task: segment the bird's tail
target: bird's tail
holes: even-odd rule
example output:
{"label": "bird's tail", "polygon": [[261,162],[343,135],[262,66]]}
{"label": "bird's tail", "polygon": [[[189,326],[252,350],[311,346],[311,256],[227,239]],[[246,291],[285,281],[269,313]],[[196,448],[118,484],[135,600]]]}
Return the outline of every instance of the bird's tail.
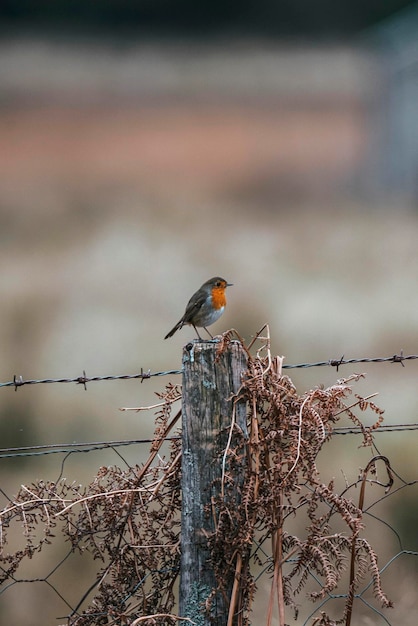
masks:
{"label": "bird's tail", "polygon": [[184,324],[184,322],[182,318],[172,329],[164,338],[165,339],[172,337],[178,329],[179,330]]}

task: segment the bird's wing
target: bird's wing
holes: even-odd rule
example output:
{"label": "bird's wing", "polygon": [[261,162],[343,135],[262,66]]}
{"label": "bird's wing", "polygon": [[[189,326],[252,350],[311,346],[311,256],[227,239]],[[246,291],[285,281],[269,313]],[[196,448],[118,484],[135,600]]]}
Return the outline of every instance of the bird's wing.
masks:
{"label": "bird's wing", "polygon": [[207,296],[205,293],[195,293],[188,302],[184,316],[184,322],[187,323],[194,317],[197,312],[199,312],[206,300]]}

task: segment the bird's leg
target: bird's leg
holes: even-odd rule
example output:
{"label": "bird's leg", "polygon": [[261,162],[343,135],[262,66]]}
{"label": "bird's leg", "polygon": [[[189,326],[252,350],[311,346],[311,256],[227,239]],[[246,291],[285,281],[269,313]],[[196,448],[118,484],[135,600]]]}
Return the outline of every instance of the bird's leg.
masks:
{"label": "bird's leg", "polygon": [[203,340],[198,331],[195,325],[193,323],[192,325],[198,337],[201,341]]}
{"label": "bird's leg", "polygon": [[213,337],[211,333],[210,333],[206,327],[203,327],[206,332],[208,333],[211,338],[212,340],[213,338]]}

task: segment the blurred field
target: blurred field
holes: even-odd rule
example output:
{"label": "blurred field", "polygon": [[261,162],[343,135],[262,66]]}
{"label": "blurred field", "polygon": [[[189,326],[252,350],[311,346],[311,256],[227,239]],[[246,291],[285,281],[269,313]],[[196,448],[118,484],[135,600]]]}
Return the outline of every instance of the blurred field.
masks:
{"label": "blurred field", "polygon": [[[370,84],[355,57],[305,51],[307,68],[297,53],[291,82],[289,53],[266,51],[267,74],[251,92],[251,80],[239,83],[237,66],[215,64],[221,58],[196,53],[193,66],[182,64],[182,52],[152,66],[148,75],[138,56],[108,50],[101,71],[93,63],[101,54],[72,57],[58,49],[55,59],[38,45],[28,55],[26,46],[11,48],[0,64],[5,86],[0,111],[1,326],[0,381],[12,380],[14,374],[32,378],[111,374],[178,368],[182,346],[193,334],[185,329],[168,342],[161,339],[181,315],[188,298],[204,280],[219,273],[232,282],[227,312],[213,328],[216,333],[233,327],[249,339],[266,321],[270,325],[273,353],[285,355],[287,363],[317,361],[341,357],[368,357],[418,353],[417,214],[400,204],[366,202],[357,187],[371,142]],[[152,415],[120,413],[118,407],[151,404],[165,380],[155,379],[139,385],[136,381],[89,384],[87,392],[76,386],[53,385],[1,390],[1,447],[144,437],[153,433]],[[338,373],[330,369],[297,370],[291,375],[300,391],[318,384],[328,385],[354,371],[368,374],[355,390],[365,395],[376,391],[388,423],[417,422],[416,363],[411,361],[405,368],[390,364],[348,367]],[[13,495],[21,483],[60,474],[58,460],[17,462],[1,459],[2,490]],[[417,479],[415,435],[380,435],[379,446],[406,480]],[[55,607],[39,621],[37,608],[44,602],[41,593],[23,605],[6,593],[2,598],[7,621],[35,626],[56,619]],[[416,598],[407,602],[395,579],[403,580],[403,568],[386,589],[398,607],[388,617],[394,624],[415,625]],[[111,453],[89,455],[65,466],[71,480],[89,481],[100,465],[118,462]],[[354,480],[359,470],[353,459],[356,441],[330,452],[330,476],[344,472]],[[409,488],[407,504],[398,503],[404,528],[416,513]],[[130,463],[140,462],[135,450],[123,452]],[[259,57],[251,75],[259,76]],[[49,75],[41,60],[51,63]],[[181,68],[189,68],[187,83]],[[372,624],[367,616],[357,624]]]}

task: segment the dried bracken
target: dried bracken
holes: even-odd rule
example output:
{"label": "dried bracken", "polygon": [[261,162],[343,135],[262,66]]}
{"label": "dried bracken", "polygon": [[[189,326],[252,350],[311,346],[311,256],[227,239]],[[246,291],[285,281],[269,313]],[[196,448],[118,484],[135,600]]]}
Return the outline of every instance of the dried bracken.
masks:
{"label": "dried bracken", "polygon": [[[31,558],[58,534],[71,543],[72,550],[85,556],[88,552],[98,564],[95,582],[85,595],[93,594],[94,598],[86,609],[84,596],[68,617],[67,625],[85,626],[116,623],[121,624],[132,623],[133,618],[141,618],[139,624],[176,624],[178,620],[171,612],[175,602],[173,587],[179,570],[180,498],[180,476],[181,442],[179,438],[170,441],[170,451],[167,459],[158,458],[158,453],[168,434],[176,426],[181,412],[171,416],[172,401],[178,398],[178,388],[170,384],[161,396],[163,403],[157,416],[155,436],[149,458],[143,467],[131,467],[125,470],[115,467],[101,467],[91,484],[84,488],[76,484],[69,484],[63,479],[58,484],[39,482],[28,487],[22,487],[14,500],[1,512],[1,582],[15,579],[15,574],[24,559]],[[7,555],[7,531],[12,524],[22,524],[26,541],[26,548]],[[39,537],[39,527],[44,533]]]}
{"label": "dried bracken", "polygon": [[[242,384],[239,397],[246,397],[249,410],[249,440],[244,439],[229,455],[231,460],[246,454],[248,463],[239,507],[228,505],[228,485],[232,484],[234,472],[232,461],[217,503],[218,516],[216,533],[211,537],[212,563],[217,573],[220,587],[233,567],[239,584],[232,595],[229,625],[245,626],[250,623],[249,613],[255,593],[255,581],[249,570],[253,560],[269,570],[272,578],[270,601],[266,619],[267,624],[271,624],[273,603],[276,596],[279,612],[279,624],[285,624],[285,606],[296,608],[296,597],[314,575],[321,583],[320,591],[310,591],[311,600],[322,599],[338,589],[349,566],[351,573],[344,612],[339,623],[350,624],[353,594],[368,570],[372,572],[374,595],[385,607],[391,606],[381,587],[376,554],[368,543],[360,537],[364,524],[361,502],[357,506],[349,497],[336,493],[333,483],[326,484],[321,481],[317,463],[318,454],[332,435],[334,426],[344,414],[361,430],[364,446],[372,446],[373,433],[382,421],[382,410],[368,400],[357,396],[354,402],[348,404],[347,399],[352,392],[352,386],[362,375],[356,375],[340,380],[328,389],[314,389],[302,395],[298,394],[290,378],[281,374],[281,359],[271,357],[269,332],[266,326],[264,338],[260,332],[256,339],[262,344],[255,357],[249,356],[248,372]],[[309,523],[303,537],[288,533],[286,524],[299,515],[306,515]],[[373,426],[365,427],[354,412],[355,407],[361,411],[369,410],[377,416]],[[322,611],[320,624],[335,623]],[[270,556],[263,559],[260,555],[268,552]],[[338,526],[340,530],[333,532],[333,526]]]}
{"label": "dried bracken", "polygon": [[[371,577],[375,598],[385,607],[391,606],[381,587],[377,556],[369,542],[361,535],[364,525],[363,509],[364,490],[377,459],[371,461],[360,478],[361,497],[356,505],[346,493],[337,494],[332,481],[322,481],[317,463],[319,453],[332,436],[334,426],[344,414],[361,430],[364,446],[372,446],[374,431],[382,421],[382,412],[370,399],[357,396],[350,404],[347,400],[359,375],[340,380],[328,389],[317,388],[300,395],[289,377],[281,374],[281,359],[271,357],[267,326],[246,349],[248,356],[248,367],[237,400],[246,399],[248,410],[248,432],[230,442],[220,461],[224,467],[221,483],[208,515],[216,516],[215,531],[208,539],[212,563],[221,592],[233,573],[234,582],[227,626],[248,626],[256,590],[255,572],[266,571],[271,579],[271,592],[266,614],[266,624],[272,624],[273,606],[277,603],[280,624],[285,625],[288,608],[297,613],[296,597],[306,588],[312,601],[325,598],[345,584],[345,606],[338,620],[332,619],[321,607],[312,623],[322,626],[350,624],[356,589],[367,574]],[[32,558],[58,535],[69,541],[73,552],[90,554],[98,565],[95,580],[65,621],[70,626],[89,626],[105,624],[173,624],[191,621],[175,615],[175,585],[180,567],[181,457],[181,439],[172,439],[166,458],[159,455],[168,435],[177,425],[181,411],[173,411],[174,403],[182,396],[179,386],[170,385],[160,394],[154,439],[147,462],[142,467],[102,467],[87,488],[62,480],[57,483],[38,482],[24,487],[0,514],[0,582],[15,581],[21,563]],[[8,530],[18,524],[23,528],[24,548],[8,553]],[[246,467],[239,502],[230,502],[237,470],[242,471],[244,458]],[[234,330],[223,336],[216,349],[219,356],[238,335]],[[366,428],[356,414],[367,410],[377,416],[374,425]],[[303,534],[292,531],[292,523],[300,515],[307,523]],[[314,591],[308,589],[313,575],[320,586]],[[389,478],[386,488],[390,488],[391,473],[389,462],[383,458]],[[206,604],[210,613],[210,595]]]}

